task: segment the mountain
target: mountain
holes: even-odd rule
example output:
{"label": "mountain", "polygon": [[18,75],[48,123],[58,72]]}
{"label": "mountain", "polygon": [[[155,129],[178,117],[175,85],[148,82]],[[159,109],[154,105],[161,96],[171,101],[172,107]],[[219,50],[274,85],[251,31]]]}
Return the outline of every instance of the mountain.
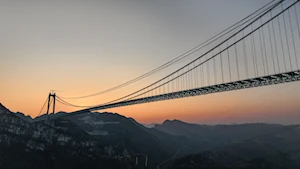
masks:
{"label": "mountain", "polygon": [[151,134],[150,130],[142,125],[136,122],[134,119],[125,117],[115,113],[110,113],[106,112],[102,113],[93,113],[89,113],[81,114],[74,116],[70,116],[66,118],[73,122],[90,135],[100,139],[102,141],[106,140],[108,142],[118,144],[123,144],[127,148],[129,152],[135,153],[146,154],[150,160],[156,164],[162,160],[169,157],[174,151],[170,149],[159,140],[155,135]]}
{"label": "mountain", "polygon": [[197,154],[191,155],[178,159],[172,164],[168,168],[172,169],[189,168],[200,168],[198,169],[210,168],[247,169],[254,169],[259,168],[268,169],[266,168],[278,169],[283,168],[296,169],[300,168],[300,145],[299,143],[300,139],[299,126],[286,126],[279,130],[275,133],[262,135],[258,137],[245,140],[238,143],[233,144],[209,151],[203,152]]}
{"label": "mountain", "polygon": [[54,115],[50,115],[50,121],[46,124],[47,117],[44,115],[30,121],[27,117],[20,113],[15,113],[11,112],[1,104],[0,106],[0,168],[7,168],[7,166],[14,168],[59,168],[101,168],[101,166],[105,168],[135,168],[135,158],[138,156],[141,164],[143,160],[142,154],[147,155],[148,159],[148,166],[153,168],[162,161],[170,157],[176,151],[165,145],[160,139],[151,133],[151,130],[136,122],[134,119],[125,117],[115,113],[94,113],[90,112],[82,114],[67,116],[65,112],[60,112]]}
{"label": "mountain", "polygon": [[9,110],[0,103],[0,115],[3,114],[8,114],[11,112]]}
{"label": "mountain", "polygon": [[[96,140],[89,138],[82,130],[77,130],[76,135],[66,131],[57,129],[43,123],[31,123],[24,119],[20,118],[18,114],[11,112],[1,104],[0,111],[0,168],[20,168],[29,169],[42,168],[46,169],[55,168],[74,168],[84,168],[84,166],[88,166],[92,167],[98,166],[118,168],[128,164],[125,158],[121,159],[117,155],[121,152],[114,152],[116,148],[109,146],[99,145]],[[126,151],[126,147],[121,147],[121,151]],[[110,148],[113,153],[106,153]],[[76,128],[76,125],[72,125],[72,129]]]}
{"label": "mountain", "polygon": [[148,168],[192,168],[200,169],[205,168],[255,168],[299,168],[300,160],[300,125],[293,125],[287,126],[275,124],[264,124],[260,123],[231,125],[208,125],[192,124],[176,120],[167,120],[160,124],[156,124],[153,128],[148,128],[132,119],[115,113],[106,112],[102,113],[87,112],[83,113],[73,113],[59,112],[48,116],[43,115],[34,119],[19,112],[14,113],[0,104],[0,168],[21,169],[55,169],[110,168],[127,169],[144,168],[144,163],[148,163]]}
{"label": "mountain", "polygon": [[[195,168],[199,169],[206,168],[270,168],[300,168],[300,125],[296,125],[286,126],[274,124],[262,124],[258,123],[254,124],[226,125],[219,125],[211,126],[194,124],[190,124],[177,120],[167,120],[161,125],[156,125],[155,128],[173,135],[186,137],[188,141],[185,144],[197,149],[198,153],[173,160],[172,164],[169,164],[169,168],[175,169],[180,168]],[[206,147],[196,145],[194,144],[200,144]]]}
{"label": "mountain", "polygon": [[261,135],[265,133],[271,133],[276,131],[284,126],[276,124],[250,123],[252,124],[227,125],[207,125],[191,124],[183,122],[179,120],[166,120],[160,125],[155,125],[154,128],[174,135],[181,135],[185,136],[189,138],[205,138],[207,139],[217,137],[225,137],[232,141],[238,141],[242,139],[245,139],[255,137]]}
{"label": "mountain", "polygon": [[182,137],[181,140],[181,147],[187,146],[186,150],[187,154],[191,154],[209,150],[219,147],[224,146],[233,142],[233,140],[229,137],[228,137],[223,133],[214,130],[214,126],[205,125],[191,124],[187,123],[177,120],[166,120],[160,125],[155,125],[154,128],[158,130],[175,136]]}
{"label": "mountain", "polygon": [[15,115],[20,118],[28,122],[33,122],[33,118],[32,120],[31,116],[26,116],[22,113],[20,112],[16,112]]}
{"label": "mountain", "polygon": [[203,151],[207,151],[216,148],[241,142],[245,140],[253,138],[258,137],[265,134],[271,134],[285,127],[277,124],[266,124],[254,123],[250,124],[230,125],[207,125],[191,124],[187,123],[177,120],[169,121],[171,120],[167,120],[160,125],[155,125],[154,129],[155,129],[174,135],[178,136],[182,136],[186,138],[185,146],[191,147],[191,149],[195,151],[192,153]]}

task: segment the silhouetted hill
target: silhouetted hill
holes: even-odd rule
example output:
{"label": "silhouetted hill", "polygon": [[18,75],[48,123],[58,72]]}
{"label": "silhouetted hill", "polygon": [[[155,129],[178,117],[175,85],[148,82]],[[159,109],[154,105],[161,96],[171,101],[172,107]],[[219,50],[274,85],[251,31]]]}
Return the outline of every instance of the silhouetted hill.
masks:
{"label": "silhouetted hill", "polygon": [[177,120],[169,121],[171,120],[166,120],[163,124],[159,125],[155,125],[155,129],[174,135],[178,136],[182,136],[186,137],[189,141],[190,146],[197,148],[197,151],[206,151],[215,148],[235,143],[238,143],[244,140],[253,138],[258,137],[262,135],[268,134],[272,134],[285,127],[281,125],[275,124],[267,124],[255,123],[251,124],[229,125],[207,125],[191,124],[187,123]]}
{"label": "silhouetted hill", "polygon": [[30,116],[26,116],[22,113],[21,112],[17,112],[14,114],[20,118],[22,118],[22,119],[27,121],[28,122],[33,122],[33,120]]}
{"label": "silhouetted hill", "polygon": [[[168,120],[161,125],[155,125],[156,129],[170,133],[174,135],[187,137],[190,142],[186,142],[187,145],[198,149],[198,154],[181,158],[175,161],[169,168],[218,168],[295,168],[299,168],[300,160],[300,126],[295,125],[291,126],[285,126],[274,124],[258,124],[222,125],[209,126],[205,125],[189,124],[176,120],[172,121]],[[194,144],[200,144],[205,145],[205,148],[198,146],[198,147]]]}
{"label": "silhouetted hill", "polygon": [[[1,105],[0,110],[0,168],[7,168],[16,169],[21,168],[26,169],[45,168],[43,169],[64,168],[83,168],[86,166],[100,166],[116,168],[129,164],[125,160],[126,158],[121,159],[117,156],[121,152],[107,153],[108,149],[114,151],[114,147],[110,147],[109,145],[101,145],[97,143],[97,141],[91,138],[87,137],[85,132],[81,130],[77,130],[75,135],[68,131],[54,128],[53,127],[43,123],[31,123],[17,116],[17,114],[11,112]],[[71,125],[72,130],[76,130],[76,125]],[[122,147],[120,151],[125,151],[126,147]]]}
{"label": "silhouetted hill", "polygon": [[[13,113],[1,105],[0,112],[0,168],[6,168],[7,165],[13,168],[17,168],[21,166],[24,168],[37,168],[65,168],[69,165],[67,168],[84,168],[88,161],[93,165],[86,165],[92,168],[98,168],[104,164],[105,168],[113,168],[119,166],[115,168],[133,168],[135,157],[144,154],[148,156],[148,164],[154,168],[160,162],[172,155],[174,151],[164,144],[148,129],[131,118],[127,118],[118,114],[110,113],[91,113],[79,114],[72,116],[65,116],[66,112],[60,112],[49,117],[51,119],[49,124],[45,124],[46,116],[44,115],[33,120],[39,119],[38,122],[29,122],[23,114],[19,113]],[[17,162],[13,160],[18,158],[23,159]],[[37,162],[34,158],[39,159],[42,163]],[[106,162],[110,164],[106,166]]]}
{"label": "silhouetted hill", "polygon": [[118,144],[122,144],[126,147],[129,152],[136,153],[146,154],[152,162],[150,163],[159,163],[163,159],[167,158],[174,152],[170,149],[158,139],[158,138],[151,134],[150,130],[142,125],[136,122],[134,119],[125,117],[115,113],[106,113],[91,113],[81,114],[74,116],[70,116],[66,118],[73,122],[90,135],[102,141],[100,142],[106,141],[112,143]]}
{"label": "silhouetted hill", "polygon": [[270,168],[275,169],[287,168],[292,169],[298,169],[300,166],[300,150],[299,139],[295,140],[284,139],[272,136],[274,137],[262,137],[252,140],[247,140],[241,143],[238,143],[227,146],[209,151],[200,153],[195,155],[190,155],[183,158],[178,159],[171,165],[167,168],[174,169],[179,169],[194,168],[200,169],[217,168],[240,169],[259,169],[261,168],[266,169]]}
{"label": "silhouetted hill", "polygon": [[[167,120],[161,124],[157,124],[152,128],[148,128],[132,119],[115,113],[96,113],[88,112],[81,114],[69,114],[65,112],[60,112],[48,116],[43,115],[34,119],[21,113],[12,113],[0,103],[0,168],[21,169],[52,169],[113,168],[142,168],[145,161],[144,155],[148,156],[149,168],[154,168],[158,165],[162,168],[194,168],[198,169],[207,168],[292,168],[299,168],[300,160],[300,125],[285,126],[274,124],[263,124],[259,123],[232,125],[207,125],[191,124],[177,120]],[[136,156],[139,160],[139,166],[135,165]],[[51,119],[47,124],[47,118]]]}
{"label": "silhouetted hill", "polygon": [[167,120],[160,125],[155,125],[154,129],[160,130],[160,131],[168,133],[175,136],[181,136],[182,138],[181,147],[186,146],[187,146],[187,150],[186,151],[188,154],[195,153],[202,151],[212,150],[211,149],[229,144],[233,142],[233,140],[222,133],[218,132],[219,131],[214,130],[214,126],[205,125],[191,124],[187,123],[177,120],[169,121],[171,120]]}
{"label": "silhouetted hill", "polygon": [[9,113],[11,112],[4,106],[0,103],[0,114]]}

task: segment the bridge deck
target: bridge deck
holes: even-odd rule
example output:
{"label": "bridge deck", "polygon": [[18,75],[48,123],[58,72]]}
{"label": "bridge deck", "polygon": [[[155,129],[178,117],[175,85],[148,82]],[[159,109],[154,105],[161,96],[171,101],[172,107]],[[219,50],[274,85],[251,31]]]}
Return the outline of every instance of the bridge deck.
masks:
{"label": "bridge deck", "polygon": [[175,92],[164,94],[148,97],[141,98],[113,103],[105,105],[101,105],[96,107],[89,108],[74,112],[75,113],[82,113],[88,111],[93,111],[106,109],[111,108],[126,106],[137,104],[153,102],[165,100],[175,99],[179,98],[195,96],[209,94],[221,92],[235,90],[264,86],[277,84],[291,82],[296,81],[300,81],[300,70],[289,72],[284,73],[276,74],[265,76],[249,79],[242,80],[233,82],[215,85],[198,88]]}

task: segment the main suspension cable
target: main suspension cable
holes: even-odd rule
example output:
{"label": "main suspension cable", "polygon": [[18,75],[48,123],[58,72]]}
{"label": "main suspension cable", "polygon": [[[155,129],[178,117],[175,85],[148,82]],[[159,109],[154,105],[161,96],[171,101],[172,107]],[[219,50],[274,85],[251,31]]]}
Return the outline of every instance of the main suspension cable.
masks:
{"label": "main suspension cable", "polygon": [[251,18],[249,18],[266,7],[275,1],[276,0],[273,0],[249,15],[221,32],[211,38],[191,49],[187,51],[168,62],[144,74],[138,77],[126,82],[116,86],[100,92],[83,96],[71,97],[65,97],[59,96],[63,99],[80,99],[84,98],[91,97],[107,93],[124,87],[143,79],[170,66],[175,63],[189,56],[194,53],[219,39],[220,39],[231,32],[235,30],[244,24],[248,22],[254,18],[258,15],[260,15],[262,12]]}

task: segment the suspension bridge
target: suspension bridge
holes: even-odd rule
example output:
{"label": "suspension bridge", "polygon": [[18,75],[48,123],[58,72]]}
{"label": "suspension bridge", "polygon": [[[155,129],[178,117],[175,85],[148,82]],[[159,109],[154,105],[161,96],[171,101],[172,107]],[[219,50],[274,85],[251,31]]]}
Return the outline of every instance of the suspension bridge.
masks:
{"label": "suspension bridge", "polygon": [[[53,92],[50,93],[42,109],[48,102],[47,113],[50,114],[49,107],[53,104],[53,114],[55,111],[55,101],[65,105],[82,108],[72,114],[101,110],[105,109],[166,100],[182,98],[249,88],[292,82],[300,80],[300,27],[299,23],[300,11],[300,4],[299,0],[273,0],[248,16],[201,44],[193,48],[185,53],[162,65],[134,79],[109,89],[96,93],[84,96],[68,97],[57,95]],[[146,86],[140,89],[106,102],[96,105],[76,105],[65,100],[72,99],[81,99],[103,94],[122,89],[147,77],[160,71],[200,50],[204,50],[197,58],[191,59],[189,63]]]}

